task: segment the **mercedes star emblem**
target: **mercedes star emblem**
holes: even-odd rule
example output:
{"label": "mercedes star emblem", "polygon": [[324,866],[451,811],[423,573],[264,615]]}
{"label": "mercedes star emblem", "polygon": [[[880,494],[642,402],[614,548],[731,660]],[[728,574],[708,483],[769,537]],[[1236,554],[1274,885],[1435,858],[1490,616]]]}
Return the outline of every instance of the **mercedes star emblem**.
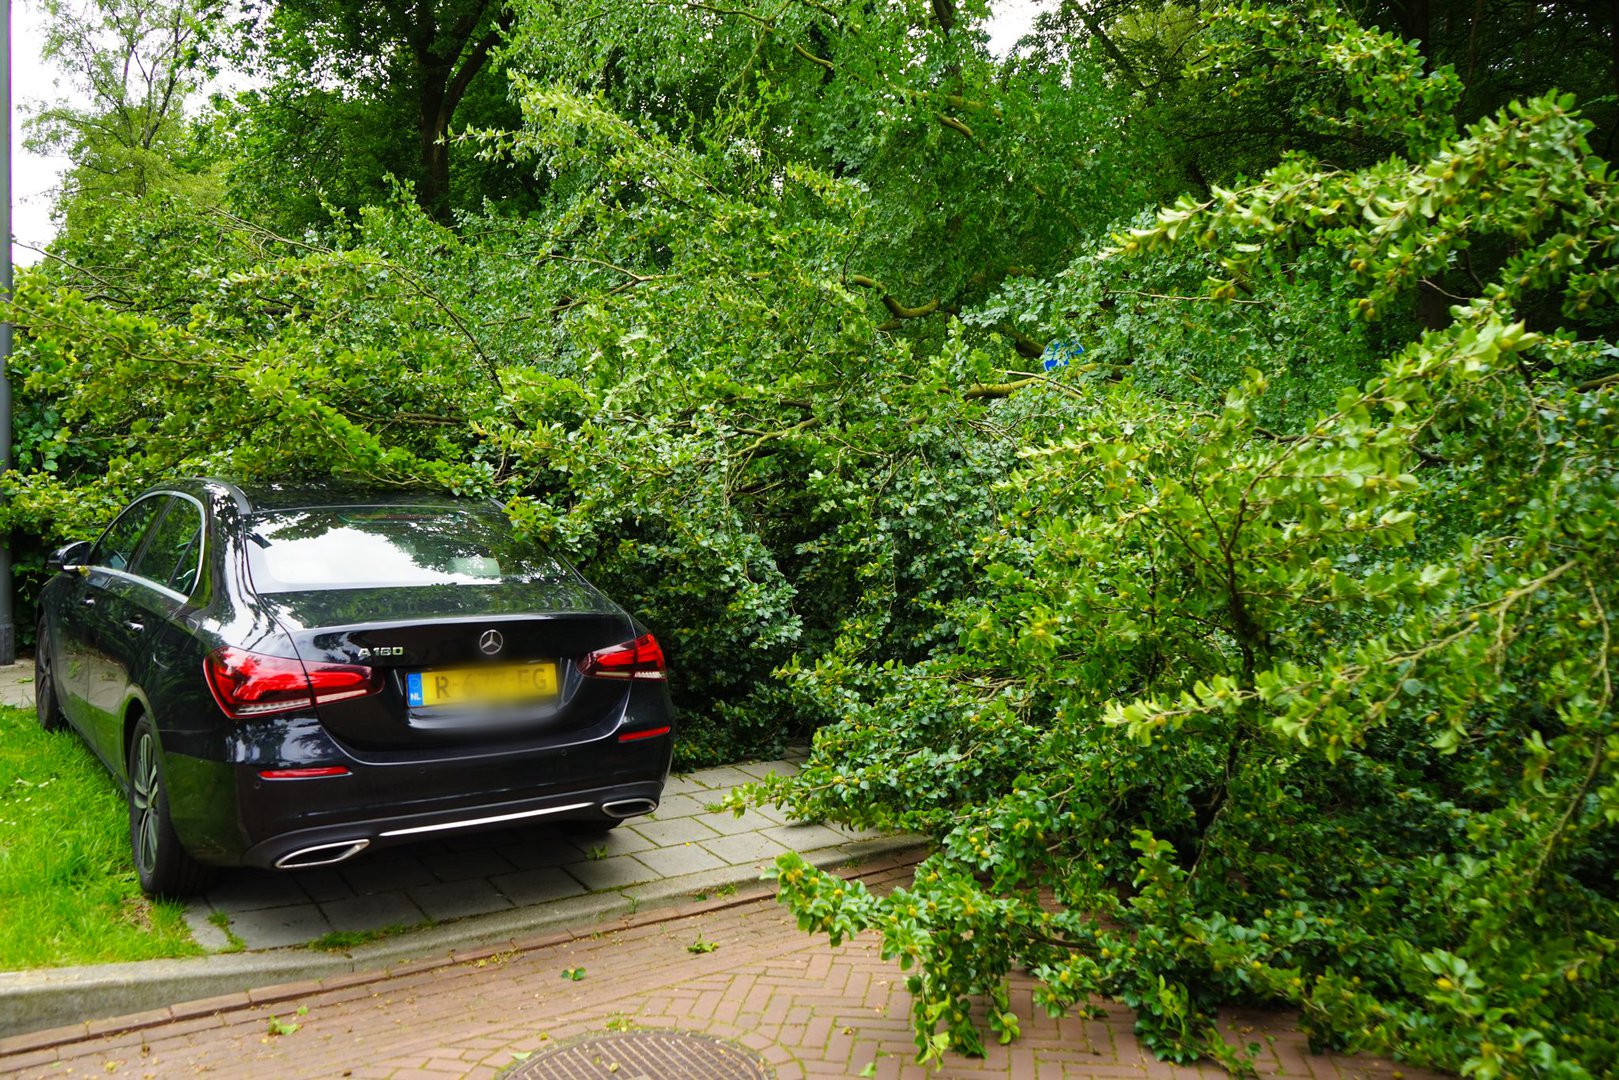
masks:
{"label": "mercedes star emblem", "polygon": [[482,634],[479,640],[479,648],[485,655],[494,656],[502,650],[504,642],[502,634],[494,629],[489,629]]}

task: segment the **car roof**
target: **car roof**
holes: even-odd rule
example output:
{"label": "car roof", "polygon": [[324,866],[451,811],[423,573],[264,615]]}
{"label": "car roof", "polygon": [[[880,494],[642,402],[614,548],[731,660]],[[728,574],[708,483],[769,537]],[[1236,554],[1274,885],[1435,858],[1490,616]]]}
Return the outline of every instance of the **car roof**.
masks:
{"label": "car roof", "polygon": [[459,498],[439,490],[337,481],[322,483],[278,483],[234,481],[212,477],[181,480],[165,484],[160,487],[201,495],[209,489],[216,491],[222,488],[233,497],[240,512],[250,513],[295,509],[365,505],[429,506],[458,507],[499,505],[490,500]]}

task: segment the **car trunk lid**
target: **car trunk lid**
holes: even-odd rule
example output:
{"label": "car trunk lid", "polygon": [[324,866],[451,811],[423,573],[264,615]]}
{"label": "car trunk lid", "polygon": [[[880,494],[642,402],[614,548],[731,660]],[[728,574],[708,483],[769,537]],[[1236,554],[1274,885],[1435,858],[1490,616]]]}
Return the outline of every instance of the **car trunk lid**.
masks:
{"label": "car trunk lid", "polygon": [[319,704],[317,712],[323,726],[338,740],[360,749],[390,749],[483,743],[569,741],[616,723],[625,703],[626,687],[608,680],[585,677],[579,670],[580,658],[636,638],[633,621],[593,588],[576,579],[566,585],[440,586],[379,590],[327,590],[266,596],[305,664],[358,664],[373,668],[380,676],[378,693]]}

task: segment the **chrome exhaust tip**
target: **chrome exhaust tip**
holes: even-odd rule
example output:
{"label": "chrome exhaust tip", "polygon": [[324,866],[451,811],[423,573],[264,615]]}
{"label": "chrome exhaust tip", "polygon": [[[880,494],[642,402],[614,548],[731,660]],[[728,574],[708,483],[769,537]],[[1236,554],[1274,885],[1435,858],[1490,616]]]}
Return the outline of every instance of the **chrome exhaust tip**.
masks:
{"label": "chrome exhaust tip", "polygon": [[368,838],[317,845],[300,849],[283,856],[274,863],[275,868],[291,870],[331,865],[349,859],[369,846]]}
{"label": "chrome exhaust tip", "polygon": [[654,813],[658,806],[658,801],[647,798],[632,798],[601,803],[602,812],[612,817],[621,819]]}

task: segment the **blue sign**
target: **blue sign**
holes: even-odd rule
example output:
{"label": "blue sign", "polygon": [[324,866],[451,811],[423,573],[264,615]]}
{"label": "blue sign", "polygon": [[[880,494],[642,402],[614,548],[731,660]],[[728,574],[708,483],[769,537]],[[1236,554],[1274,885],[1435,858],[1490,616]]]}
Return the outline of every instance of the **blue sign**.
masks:
{"label": "blue sign", "polygon": [[1052,341],[1047,346],[1041,358],[1044,371],[1049,372],[1068,365],[1071,359],[1076,359],[1085,352],[1084,347],[1076,341]]}

